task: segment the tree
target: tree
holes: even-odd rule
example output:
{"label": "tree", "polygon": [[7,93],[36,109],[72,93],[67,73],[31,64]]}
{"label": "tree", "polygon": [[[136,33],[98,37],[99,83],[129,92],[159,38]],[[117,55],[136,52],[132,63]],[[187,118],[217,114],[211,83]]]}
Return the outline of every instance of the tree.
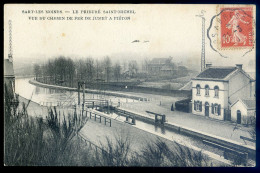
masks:
{"label": "tree", "polygon": [[103,63],[105,71],[106,81],[109,82],[110,80],[111,73],[112,69],[111,61],[110,57],[107,56],[104,60]]}
{"label": "tree", "polygon": [[129,69],[130,76],[133,77],[137,74],[138,70],[138,66],[136,60],[132,60],[134,61],[130,61],[128,65]]}
{"label": "tree", "polygon": [[36,80],[38,80],[38,79],[41,75],[40,65],[36,64],[34,66],[34,73],[36,77]]}
{"label": "tree", "polygon": [[121,67],[117,62],[114,67],[114,76],[117,81],[118,82],[121,76]]}
{"label": "tree", "polygon": [[95,67],[96,79],[100,79],[101,77],[102,71],[101,64],[99,60],[96,60],[95,63]]}
{"label": "tree", "polygon": [[86,72],[85,77],[86,75],[86,80],[89,82],[93,80],[94,76],[94,60],[91,58],[87,58],[86,63]]}

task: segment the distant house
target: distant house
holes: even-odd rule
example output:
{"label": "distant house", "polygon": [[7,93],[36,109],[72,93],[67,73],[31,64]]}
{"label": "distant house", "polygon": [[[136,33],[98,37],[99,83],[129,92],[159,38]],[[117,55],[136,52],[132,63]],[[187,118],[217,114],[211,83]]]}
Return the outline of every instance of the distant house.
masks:
{"label": "distant house", "polygon": [[195,114],[209,117],[221,120],[231,120],[230,113],[230,106],[236,101],[240,98],[249,98],[254,96],[252,89],[252,84],[254,81],[242,68],[242,64],[239,64],[234,67],[213,67],[208,64],[207,68],[194,78],[192,78],[192,113]]}
{"label": "distant house", "polygon": [[155,58],[151,60],[148,64],[148,72],[149,74],[170,75],[174,72],[174,67],[172,61],[172,57],[168,57],[170,58]]}
{"label": "distant house", "polygon": [[14,74],[13,63],[8,59],[4,59],[4,83],[12,94],[16,93],[15,92],[15,78]]}
{"label": "distant house", "polygon": [[255,117],[256,115],[256,100],[254,98],[250,98],[242,99],[239,98],[238,100],[234,102],[231,106],[231,120],[238,123],[239,124],[250,124],[250,118]]}

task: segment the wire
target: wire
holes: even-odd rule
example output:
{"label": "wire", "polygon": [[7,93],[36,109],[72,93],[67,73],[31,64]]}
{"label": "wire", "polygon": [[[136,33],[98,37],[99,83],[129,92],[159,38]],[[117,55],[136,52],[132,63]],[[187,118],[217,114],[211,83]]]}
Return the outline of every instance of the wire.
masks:
{"label": "wire", "polygon": [[251,82],[250,82],[244,86],[236,91],[230,95],[229,94],[229,98],[236,93],[247,86],[249,84],[251,84]]}

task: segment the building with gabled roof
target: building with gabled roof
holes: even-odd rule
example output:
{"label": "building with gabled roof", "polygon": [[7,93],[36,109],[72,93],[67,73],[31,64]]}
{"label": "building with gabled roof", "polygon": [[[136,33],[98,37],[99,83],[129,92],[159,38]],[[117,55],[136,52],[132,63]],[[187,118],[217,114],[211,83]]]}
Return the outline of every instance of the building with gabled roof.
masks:
{"label": "building with gabled roof", "polygon": [[172,57],[168,57],[170,58],[153,58],[148,64],[148,73],[151,74],[157,74],[155,75],[162,74],[171,75],[173,73],[174,69],[174,67],[172,63]]}
{"label": "building with gabled roof", "polygon": [[195,114],[209,117],[221,120],[231,120],[230,113],[230,106],[239,98],[249,98],[254,96],[254,91],[252,91],[252,84],[255,80],[248,75],[242,68],[242,64],[237,64],[236,67],[225,67],[207,66],[205,70],[204,70],[194,78],[192,78],[192,113]]}
{"label": "building with gabled roof", "polygon": [[238,100],[234,102],[231,106],[231,120],[238,123],[239,124],[251,124],[251,118],[255,118],[256,114],[256,102],[255,98],[249,98],[241,99],[239,98]]}

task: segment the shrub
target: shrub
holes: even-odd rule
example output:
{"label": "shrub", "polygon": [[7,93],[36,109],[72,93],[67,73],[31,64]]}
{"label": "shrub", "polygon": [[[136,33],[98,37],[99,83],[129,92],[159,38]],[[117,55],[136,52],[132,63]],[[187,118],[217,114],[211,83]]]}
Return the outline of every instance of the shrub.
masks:
{"label": "shrub", "polygon": [[77,144],[75,137],[77,133],[83,126],[86,122],[87,119],[81,115],[74,114],[73,116],[69,115],[61,121],[55,109],[50,111],[45,120],[42,118],[34,118],[29,116],[26,110],[28,105],[22,104],[22,109],[18,109],[19,101],[17,96],[12,97],[5,89],[5,100],[4,112],[5,122],[4,127],[5,131],[4,142],[4,161],[5,165],[14,166],[41,166],[46,165],[50,166],[55,165],[76,165],[75,157],[70,157],[80,151],[75,151],[74,149]]}

